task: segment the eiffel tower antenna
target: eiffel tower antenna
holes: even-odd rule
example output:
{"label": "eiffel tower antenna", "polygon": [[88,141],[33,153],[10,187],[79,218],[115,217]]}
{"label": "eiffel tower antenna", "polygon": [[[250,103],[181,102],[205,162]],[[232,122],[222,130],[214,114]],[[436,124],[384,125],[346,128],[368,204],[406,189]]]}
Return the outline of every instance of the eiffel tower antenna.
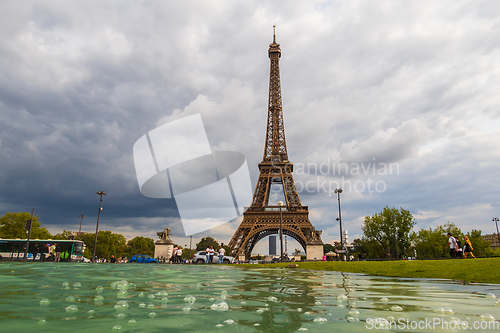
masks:
{"label": "eiffel tower antenna", "polygon": [[[321,259],[323,250],[323,244],[320,237],[321,231],[316,231],[308,217],[308,206],[302,206],[292,175],[294,165],[289,161],[285,137],[281,91],[279,63],[281,52],[280,46],[276,41],[275,24],[273,30],[273,42],[269,46],[268,55],[270,59],[270,71],[266,137],[263,158],[262,162],[258,165],[260,173],[254,193],[251,205],[244,213],[243,221],[233,236],[229,244],[233,256],[248,260],[252,250],[258,241],[269,235],[278,233],[280,229],[280,219],[283,218],[283,233],[295,239],[301,244],[308,255],[308,259],[317,258]],[[286,205],[282,206],[269,206],[271,184],[278,184],[282,186]],[[321,256],[318,254],[321,246]],[[310,258],[309,254],[315,256]]]}

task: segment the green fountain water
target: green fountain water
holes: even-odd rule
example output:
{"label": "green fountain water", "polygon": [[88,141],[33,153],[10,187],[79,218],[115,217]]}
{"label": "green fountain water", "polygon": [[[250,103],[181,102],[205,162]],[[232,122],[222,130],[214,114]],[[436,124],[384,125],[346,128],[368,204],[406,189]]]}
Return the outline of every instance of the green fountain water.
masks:
{"label": "green fountain water", "polygon": [[500,314],[500,305],[495,296],[500,296],[500,285],[461,285],[448,280],[399,279],[331,272],[304,271],[291,269],[248,269],[218,265],[98,264],[44,263],[27,263],[5,262],[0,265],[0,332],[273,332],[293,332],[297,331],[334,332],[400,331],[409,332],[459,332],[467,323],[469,332],[498,331]]}

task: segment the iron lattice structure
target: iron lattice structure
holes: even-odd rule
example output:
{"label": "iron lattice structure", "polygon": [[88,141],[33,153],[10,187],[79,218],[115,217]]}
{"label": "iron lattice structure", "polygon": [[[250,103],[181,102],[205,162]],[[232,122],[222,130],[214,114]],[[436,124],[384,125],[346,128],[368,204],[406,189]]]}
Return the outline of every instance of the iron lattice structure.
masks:
{"label": "iron lattice structure", "polygon": [[282,105],[279,64],[281,53],[280,45],[276,41],[276,36],[274,32],[273,41],[269,46],[270,72],[268,110],[268,118],[264,153],[262,162],[258,165],[260,173],[253,196],[251,206],[243,213],[243,220],[228,245],[232,249],[231,254],[236,257],[243,255],[248,259],[255,245],[263,238],[272,234],[278,234],[280,229],[280,215],[279,206],[269,206],[269,197],[272,184],[281,184],[283,189],[285,204],[281,207],[282,213],[283,234],[295,238],[306,250],[306,243],[313,240],[322,242],[308,218],[308,206],[302,206],[293,178],[293,164],[289,161],[286,144]]}

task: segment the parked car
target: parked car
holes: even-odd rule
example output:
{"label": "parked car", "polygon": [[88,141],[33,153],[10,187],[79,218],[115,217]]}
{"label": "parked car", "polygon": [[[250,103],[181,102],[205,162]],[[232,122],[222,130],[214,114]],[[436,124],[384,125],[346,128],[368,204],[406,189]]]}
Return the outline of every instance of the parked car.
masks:
{"label": "parked car", "polygon": [[257,260],[253,259],[248,262],[250,264],[259,264],[259,260]]}
{"label": "parked car", "polygon": [[[192,263],[197,264],[204,264],[206,261],[206,252],[204,251],[199,251],[194,254],[192,259]],[[234,257],[228,256],[224,256],[223,259],[223,263],[227,264],[232,263],[234,263],[235,259]],[[214,254],[213,259],[213,263],[218,263],[219,258],[218,255]]]}
{"label": "parked car", "polygon": [[139,255],[135,255],[130,258],[129,263],[155,263],[157,262],[156,259],[152,258],[148,255],[142,254],[137,254]]}

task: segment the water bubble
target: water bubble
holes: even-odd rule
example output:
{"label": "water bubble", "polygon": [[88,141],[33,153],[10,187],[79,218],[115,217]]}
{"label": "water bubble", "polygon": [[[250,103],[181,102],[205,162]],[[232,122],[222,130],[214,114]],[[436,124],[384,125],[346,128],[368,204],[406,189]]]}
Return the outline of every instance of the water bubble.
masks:
{"label": "water bubble", "polygon": [[260,326],[260,324],[258,323],[256,323],[252,326]]}
{"label": "water bubble", "polygon": [[166,304],[168,302],[168,298],[164,297],[166,298],[162,298],[161,300],[162,304]]}
{"label": "water bubble", "polygon": [[388,316],[387,319],[389,321],[395,321],[395,317],[391,316]]}
{"label": "water bubble", "polygon": [[186,306],[183,308],[183,312],[185,313],[189,313],[191,309],[191,307],[190,306]]}
{"label": "water bubble", "polygon": [[153,294],[149,294],[148,297],[150,299],[154,299],[155,297],[155,295]]}
{"label": "water bubble", "polygon": [[94,298],[94,302],[99,303],[103,301],[104,299],[105,298],[101,295],[99,295]]}
{"label": "water bubble", "polygon": [[225,290],[221,291],[222,296],[223,295],[226,295],[228,293],[226,292],[228,291]]}
{"label": "water bubble", "polygon": [[151,312],[147,315],[151,318],[152,318],[156,317],[156,313],[155,312]]}
{"label": "water bubble", "polygon": [[241,304],[246,304],[246,302],[244,301],[242,301]]}
{"label": "water bubble", "polygon": [[347,300],[349,298],[345,295],[341,295],[337,296],[337,299],[343,301],[343,300]]}
{"label": "water bubble", "polygon": [[215,299],[213,298],[209,298],[209,301],[213,302]]}
{"label": "water bubble", "polygon": [[116,317],[119,319],[123,319],[128,315],[124,313],[119,313],[115,315],[117,316]]}
{"label": "water bubble", "polygon": [[265,307],[269,307],[269,304],[265,303],[264,305]]}
{"label": "water bubble", "polygon": [[384,304],[385,303],[389,302],[389,299],[386,297],[382,297],[381,300]]}
{"label": "water bubble", "polygon": [[277,298],[273,296],[269,296],[268,299],[269,302],[277,302]]}
{"label": "water bubble", "polygon": [[114,307],[118,312],[122,312],[126,311],[129,307],[129,303],[128,305],[127,301],[121,300],[122,301],[118,301],[116,305]]}
{"label": "water bubble", "polygon": [[150,308],[154,308],[154,304],[152,303],[148,303],[147,307]]}
{"label": "water bubble", "polygon": [[441,310],[443,310],[443,313],[449,314],[453,314],[454,312],[451,308],[447,307],[445,307]]}
{"label": "water bubble", "polygon": [[496,298],[496,296],[494,294],[490,293],[489,293],[484,297],[489,298],[497,299]]}
{"label": "water bubble", "polygon": [[77,282],[73,284],[73,286],[76,290],[77,289],[82,287],[82,284],[79,282]]}
{"label": "water bubble", "polygon": [[39,325],[44,325],[46,322],[46,320],[44,319],[42,319],[37,322]]}
{"label": "water bubble", "polygon": [[235,323],[235,321],[231,319],[228,319],[224,321],[226,324],[231,325]]}
{"label": "water bubble", "polygon": [[51,303],[49,299],[45,298],[43,298],[40,302],[40,306],[41,306],[45,307],[50,305],[50,303]]}
{"label": "water bubble", "polygon": [[135,326],[137,323],[138,322],[134,319],[132,319],[128,321],[128,325],[133,326]]}
{"label": "water bubble", "polygon": [[263,310],[262,309],[258,309],[256,312],[258,313],[256,314],[262,314],[263,312]]}
{"label": "water bubble", "polygon": [[115,332],[120,331],[122,330],[122,326],[118,325],[114,325],[116,326],[113,326],[112,331]]}
{"label": "water bubble", "polygon": [[322,304],[321,301],[317,301],[316,300],[315,305],[321,305]]}
{"label": "water bubble", "polygon": [[95,310],[92,309],[88,311],[89,316],[90,315],[94,315],[95,314]]}
{"label": "water bubble", "polygon": [[496,306],[500,306],[500,302],[498,299],[495,303]]}
{"label": "water bubble", "polygon": [[350,316],[347,316],[346,319],[348,322],[352,322],[356,321],[354,317]]}
{"label": "water bubble", "polygon": [[397,311],[398,312],[403,311],[403,308],[397,305],[395,305],[391,307],[392,312],[393,311]]}
{"label": "water bubble", "polygon": [[64,287],[68,287],[69,285],[69,283],[67,282],[63,282],[62,285]]}
{"label": "water bubble", "polygon": [[344,308],[344,305],[343,304],[339,304],[338,307],[340,308]]}
{"label": "water bubble", "polygon": [[115,288],[120,289],[128,289],[130,287],[128,281],[124,280],[123,280],[116,282],[115,287]]}
{"label": "water bubble", "polygon": [[74,313],[78,311],[78,309],[75,305],[71,305],[65,308],[66,312],[70,313]]}
{"label": "water bubble", "polygon": [[218,311],[225,311],[229,309],[229,308],[226,302],[224,301],[219,301],[213,304],[212,304],[210,308],[213,310]]}
{"label": "water bubble", "polygon": [[304,327],[302,327],[297,330],[301,331],[308,331],[308,329]]}
{"label": "water bubble", "polygon": [[306,312],[303,314],[307,315],[310,315],[310,312]]}
{"label": "water bubble", "polygon": [[104,287],[102,286],[97,286],[95,289],[95,291],[99,294],[101,294],[104,289]]}
{"label": "water bubble", "polygon": [[495,318],[490,314],[484,314],[480,316],[481,320],[486,321],[495,321]]}
{"label": "water bubble", "polygon": [[298,313],[299,312],[302,312],[303,311],[302,308],[297,308]]}
{"label": "water bubble", "polygon": [[145,308],[146,306],[146,304],[144,303],[140,303],[139,306],[139,308]]}
{"label": "water bubble", "polygon": [[197,299],[193,296],[189,295],[184,298],[184,302],[191,304],[193,304],[196,300]]}
{"label": "water bubble", "polygon": [[444,308],[442,307],[438,307],[434,309],[433,312],[438,313],[444,313]]}
{"label": "water bubble", "polygon": [[138,297],[144,297],[144,293],[142,292],[141,291],[138,295]]}
{"label": "water bubble", "polygon": [[167,297],[168,295],[169,294],[165,291],[159,291],[161,292],[157,292],[156,295],[156,296],[161,297]]}
{"label": "water bubble", "polygon": [[359,315],[359,311],[358,310],[354,310],[354,309],[350,311],[347,313],[353,316],[355,316]]}
{"label": "water bubble", "polygon": [[325,318],[320,317],[316,318],[312,321],[320,323],[324,323],[328,321],[326,318]]}
{"label": "water bubble", "polygon": [[218,328],[223,327],[223,325],[222,324],[218,324],[214,326]]}
{"label": "water bubble", "polygon": [[69,302],[74,302],[75,301],[75,297],[73,296],[68,296],[67,298],[66,296],[66,301]]}
{"label": "water bubble", "polygon": [[125,298],[129,295],[128,294],[127,290],[123,289],[120,289],[117,293],[117,298]]}

